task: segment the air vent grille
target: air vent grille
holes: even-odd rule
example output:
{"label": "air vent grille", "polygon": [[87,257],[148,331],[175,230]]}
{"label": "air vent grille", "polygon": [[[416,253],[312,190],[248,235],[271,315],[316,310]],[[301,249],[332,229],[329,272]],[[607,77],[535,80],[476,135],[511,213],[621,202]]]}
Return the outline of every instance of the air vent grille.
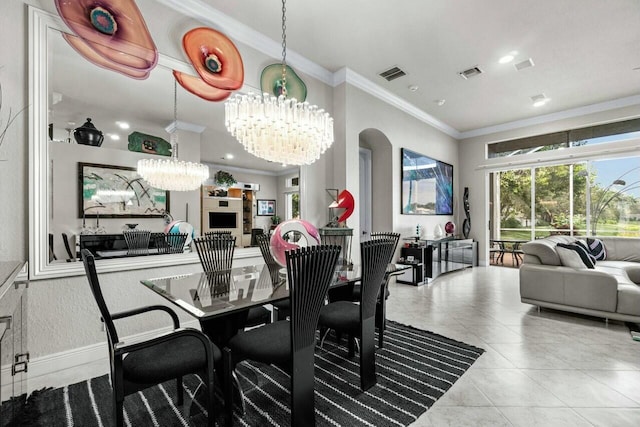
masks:
{"label": "air vent grille", "polygon": [[517,71],[520,71],[527,68],[532,67],[535,65],[532,59],[530,58],[528,59],[513,65]]}
{"label": "air vent grille", "polygon": [[384,78],[388,81],[391,81],[403,76],[407,74],[402,70],[399,67],[395,66],[385,71],[380,73],[379,75]]}
{"label": "air vent grille", "polygon": [[479,75],[483,73],[483,72],[479,67],[475,66],[475,67],[470,68],[458,73],[462,78],[467,79],[478,76]]}

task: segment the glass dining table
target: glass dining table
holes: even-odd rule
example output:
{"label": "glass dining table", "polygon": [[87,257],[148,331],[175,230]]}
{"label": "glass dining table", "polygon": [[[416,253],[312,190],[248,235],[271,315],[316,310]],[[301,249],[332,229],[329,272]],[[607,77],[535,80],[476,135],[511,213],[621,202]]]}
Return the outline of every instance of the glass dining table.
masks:
{"label": "glass dining table", "polygon": [[[243,327],[250,308],[279,301],[290,297],[286,269],[276,265],[265,264],[234,268],[213,273],[195,273],[141,280],[142,284],[157,294],[183,309],[199,320],[202,330],[222,349],[234,335]],[[361,269],[357,266],[345,266],[339,265],[336,269],[334,279],[330,288],[334,288],[352,285],[361,279]],[[298,372],[297,381],[307,387],[314,387],[313,372]],[[390,263],[387,268],[387,276],[399,275],[410,266]],[[235,379],[241,405],[244,405],[243,391]],[[371,345],[375,339],[374,335],[360,339]],[[369,374],[375,376],[375,371]],[[372,351],[371,357],[375,357]]]}

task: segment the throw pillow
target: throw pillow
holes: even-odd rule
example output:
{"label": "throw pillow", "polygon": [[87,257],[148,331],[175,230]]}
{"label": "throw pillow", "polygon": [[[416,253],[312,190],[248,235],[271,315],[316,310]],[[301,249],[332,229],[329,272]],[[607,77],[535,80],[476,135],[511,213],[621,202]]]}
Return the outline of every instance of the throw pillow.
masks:
{"label": "throw pillow", "polygon": [[569,244],[557,243],[556,249],[563,265],[566,266],[577,269],[582,269],[586,268],[591,269],[595,268],[595,266],[584,247],[578,244]]}
{"label": "throw pillow", "polygon": [[586,243],[581,240],[577,240],[573,243],[580,245],[586,252],[593,263],[595,265],[597,260],[595,256],[592,254],[591,253]]}
{"label": "throw pillow", "polygon": [[606,260],[606,249],[602,240],[593,238],[587,238],[586,240],[589,251],[597,260]]}

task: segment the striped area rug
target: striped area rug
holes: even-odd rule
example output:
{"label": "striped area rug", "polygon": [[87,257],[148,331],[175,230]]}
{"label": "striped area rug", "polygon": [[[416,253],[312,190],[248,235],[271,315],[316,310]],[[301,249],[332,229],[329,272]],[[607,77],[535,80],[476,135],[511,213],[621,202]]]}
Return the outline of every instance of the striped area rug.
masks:
{"label": "striped area rug", "polygon": [[[388,321],[384,349],[376,351],[377,384],[365,393],[360,391],[358,358],[348,359],[345,346],[338,346],[330,338],[316,352],[315,391],[316,423],[320,426],[408,426],[433,405],[477,359],[484,350],[430,332]],[[45,426],[112,426],[111,391],[107,375],[65,387],[34,393],[28,400],[28,407],[37,414],[28,414],[31,419],[28,425]],[[125,425],[130,426],[206,426],[206,411],[199,401],[204,399],[205,394],[198,376],[185,377],[185,406],[179,407],[174,406],[175,382],[168,382],[127,397],[125,401]],[[246,412],[244,416],[235,415],[234,426],[286,426],[290,425],[289,394],[289,379],[286,373],[275,367],[261,364],[243,362],[236,369],[245,394]]]}

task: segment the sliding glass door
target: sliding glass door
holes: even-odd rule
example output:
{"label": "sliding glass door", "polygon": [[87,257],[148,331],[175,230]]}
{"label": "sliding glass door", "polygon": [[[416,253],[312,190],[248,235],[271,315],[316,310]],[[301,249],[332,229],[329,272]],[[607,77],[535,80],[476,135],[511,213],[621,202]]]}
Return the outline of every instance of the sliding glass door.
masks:
{"label": "sliding glass door", "polygon": [[501,239],[525,240],[552,235],[574,235],[578,236],[595,235],[640,236],[640,157],[618,159],[596,160],[578,163],[535,167],[495,172],[491,174],[491,239]]}

